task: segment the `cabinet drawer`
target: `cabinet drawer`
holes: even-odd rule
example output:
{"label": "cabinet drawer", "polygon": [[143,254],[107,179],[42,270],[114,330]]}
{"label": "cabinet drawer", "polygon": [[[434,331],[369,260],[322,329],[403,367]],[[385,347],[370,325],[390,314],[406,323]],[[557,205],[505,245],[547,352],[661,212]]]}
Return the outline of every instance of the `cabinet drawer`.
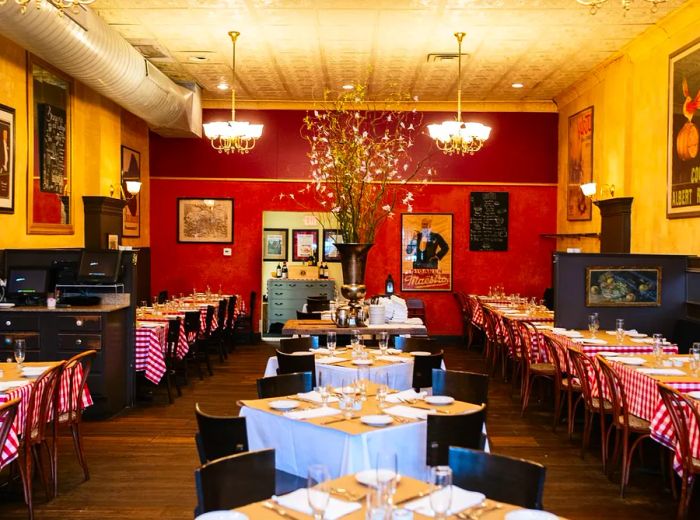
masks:
{"label": "cabinet drawer", "polygon": [[31,331],[38,330],[38,316],[34,315],[16,315],[12,313],[5,313],[0,316],[0,331]]}
{"label": "cabinet drawer", "polygon": [[282,310],[277,310],[273,311],[268,311],[268,320],[270,323],[277,322],[285,322],[291,319],[296,319],[296,311]]}
{"label": "cabinet drawer", "polygon": [[97,334],[58,334],[58,350],[61,351],[72,351],[70,352],[89,350],[101,350],[101,335]]}
{"label": "cabinet drawer", "polygon": [[84,331],[97,331],[101,330],[101,316],[97,315],[62,315],[57,317],[58,331],[75,331],[79,332]]}
{"label": "cabinet drawer", "polygon": [[26,333],[0,333],[0,351],[2,354],[0,362],[4,362],[6,357],[13,357],[13,346],[16,339],[26,339],[26,347],[28,352],[39,352],[40,348],[40,337],[38,332],[28,332]]}

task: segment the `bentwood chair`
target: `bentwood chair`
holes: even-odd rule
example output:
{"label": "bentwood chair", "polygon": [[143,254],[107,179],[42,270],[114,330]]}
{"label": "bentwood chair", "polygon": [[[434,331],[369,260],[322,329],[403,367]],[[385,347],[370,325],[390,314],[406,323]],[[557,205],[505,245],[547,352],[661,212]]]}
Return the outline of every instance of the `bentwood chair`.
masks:
{"label": "bentwood chair", "polygon": [[62,384],[68,383],[68,391],[63,403],[60,402],[60,393],[56,391],[56,401],[53,409],[59,411],[54,414],[55,425],[52,438],[53,474],[54,496],[58,495],[58,449],[57,436],[60,426],[66,426],[70,428],[75,452],[83,472],[85,482],[90,478],[89,471],[83,448],[82,436],[80,427],[82,419],[83,407],[83,397],[88,378],[97,352],[93,349],[78,354],[69,359],[64,366],[58,379]]}
{"label": "bentwood chair", "polygon": [[522,384],[523,361],[522,360],[521,347],[523,340],[518,322],[505,317],[500,320],[503,331],[503,339],[501,365],[501,370],[504,381],[508,381],[508,366],[510,363],[510,380],[513,390],[518,389],[518,384]]}
{"label": "bentwood chair", "polygon": [[433,369],[441,369],[443,361],[443,351],[441,350],[435,354],[414,356],[413,359],[413,370],[412,387],[418,392],[422,388],[430,388],[433,384],[432,379]]}
{"label": "bentwood chair", "polygon": [[521,397],[521,416],[523,415],[528,405],[534,383],[537,379],[543,379],[547,381],[553,381],[555,376],[556,370],[552,362],[538,361],[539,344],[538,342],[541,335],[531,323],[523,321],[517,323],[520,327],[522,341],[520,347],[522,366]]}
{"label": "bentwood chair", "polygon": [[486,405],[482,404],[480,408],[470,413],[451,415],[428,414],[427,419],[427,431],[426,462],[427,466],[448,465],[448,453],[451,446],[456,446],[478,450],[484,447],[483,429],[486,412]]}
{"label": "bentwood chair", "polygon": [[480,373],[433,369],[432,372],[432,383],[433,395],[445,395],[450,396],[460,401],[476,404],[488,404],[489,375]]}
{"label": "bentwood chair", "polygon": [[289,374],[300,372],[311,372],[312,387],[316,386],[315,358],[313,354],[309,352],[308,355],[301,355],[287,354],[277,349],[276,354],[278,362],[278,375]]}
{"label": "bentwood chair", "polygon": [[[608,429],[605,439],[604,449],[607,449],[613,429],[615,429],[615,441],[613,453],[611,459],[613,463],[608,468],[610,475],[614,470],[614,465],[619,459],[620,453],[619,448],[622,440],[622,457],[620,494],[622,498],[629,480],[632,461],[635,450],[643,440],[651,437],[651,426],[650,422],[630,412],[624,383],[619,375],[605,358],[597,355],[596,360],[600,367],[612,404],[612,423]],[[630,444],[631,435],[637,435],[636,439]]]}
{"label": "bentwood chair", "polygon": [[482,310],[484,318],[485,330],[485,340],[484,357],[492,375],[495,374],[500,363],[504,372],[505,361],[502,357],[504,355],[504,331],[498,316],[487,307],[482,305]]}
{"label": "bentwood chair", "polygon": [[700,474],[700,459],[695,458],[691,446],[691,437],[693,430],[697,431],[700,426],[700,410],[697,402],[677,390],[662,383],[658,383],[658,389],[663,403],[668,413],[672,423],[676,439],[675,449],[677,458],[680,459],[681,469],[681,491],[677,513],[677,520],[685,520],[688,516],[688,511],[692,496],[693,487],[696,475]]}
{"label": "bentwood chair", "polygon": [[313,389],[311,372],[298,372],[256,379],[258,398],[262,399],[267,398],[285,396],[300,393],[310,392]]}
{"label": "bentwood chair", "polygon": [[200,406],[197,402],[194,408],[198,426],[199,441],[201,449],[200,460],[202,464],[227,456],[248,451],[248,441],[245,417],[237,416],[217,416],[208,414],[202,411]]}
{"label": "bentwood chair", "polygon": [[575,377],[567,351],[560,343],[546,335],[542,335],[542,344],[546,351],[555,368],[554,384],[555,398],[555,411],[553,423],[553,431],[555,431],[561,419],[561,415],[564,404],[567,406],[567,432],[570,440],[573,434],[575,412],[579,404],[582,400],[582,390],[580,381]]}
{"label": "bentwood chair", "polygon": [[47,429],[50,423],[51,409],[56,399],[55,394],[60,373],[66,361],[62,362],[48,369],[34,381],[29,397],[26,404],[23,433],[20,439],[18,463],[22,480],[24,495],[28,510],[30,520],[34,518],[33,511],[33,494],[32,489],[33,471],[35,465],[44,486],[47,499],[51,499],[53,491],[49,484],[49,478],[44,467],[42,451],[43,446],[49,455],[50,475],[54,476],[53,459],[50,446],[47,441]]}
{"label": "bentwood chair", "polygon": [[453,472],[453,485],[466,489],[483,493],[490,499],[510,503],[524,508],[535,509],[543,509],[542,497],[546,473],[546,468],[540,464],[526,460],[488,453],[482,451],[459,447],[449,447],[449,465]]}
{"label": "bentwood chair", "polygon": [[5,446],[11,429],[17,415],[21,399],[17,398],[0,404],[0,451],[4,445]]}
{"label": "bentwood chair", "polygon": [[312,338],[308,337],[301,337],[299,338],[284,338],[280,339],[279,346],[279,350],[287,354],[290,354],[294,352],[309,351],[313,346],[313,342]]}

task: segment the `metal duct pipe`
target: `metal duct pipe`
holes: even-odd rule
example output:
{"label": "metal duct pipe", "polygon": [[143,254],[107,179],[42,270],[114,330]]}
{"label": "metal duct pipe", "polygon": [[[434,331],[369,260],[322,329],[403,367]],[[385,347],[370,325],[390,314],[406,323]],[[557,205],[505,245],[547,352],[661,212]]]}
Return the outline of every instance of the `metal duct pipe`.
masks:
{"label": "metal duct pipe", "polygon": [[48,5],[41,9],[30,8],[23,15],[13,1],[0,6],[0,33],[18,44],[146,121],[153,130],[162,135],[184,137],[201,136],[201,100],[199,88],[192,91],[176,84],[148,62],[126,41],[90,9],[81,9],[77,16],[68,13],[59,17],[54,8]]}

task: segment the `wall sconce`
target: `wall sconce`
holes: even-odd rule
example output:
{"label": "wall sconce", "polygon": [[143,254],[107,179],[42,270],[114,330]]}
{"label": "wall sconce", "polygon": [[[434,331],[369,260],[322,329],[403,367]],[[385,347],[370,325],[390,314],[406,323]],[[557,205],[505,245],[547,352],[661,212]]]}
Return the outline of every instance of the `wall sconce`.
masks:
{"label": "wall sconce", "polygon": [[[140,191],[142,186],[142,182],[135,180],[124,180],[124,173],[126,172],[121,172],[120,193],[120,198],[128,202],[132,200]],[[110,197],[113,197],[115,190],[114,186],[110,184]]]}
{"label": "wall sconce", "polygon": [[[598,191],[597,187],[597,183],[591,182],[592,183],[581,184],[580,186],[581,190],[585,196],[593,199]],[[610,198],[614,198],[615,194],[615,188],[614,184],[603,184],[600,189],[599,195],[602,196],[609,192]]]}

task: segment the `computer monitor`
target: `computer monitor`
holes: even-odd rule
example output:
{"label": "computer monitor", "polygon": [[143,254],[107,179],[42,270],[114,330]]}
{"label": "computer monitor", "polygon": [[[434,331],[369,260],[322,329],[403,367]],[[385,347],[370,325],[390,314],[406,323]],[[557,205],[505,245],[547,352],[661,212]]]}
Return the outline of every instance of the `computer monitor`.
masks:
{"label": "computer monitor", "polygon": [[9,269],[7,284],[7,296],[8,300],[20,303],[30,303],[39,304],[41,300],[45,299],[48,291],[49,270],[45,268],[30,268],[14,267]]}
{"label": "computer monitor", "polygon": [[79,282],[83,283],[106,284],[112,284],[117,282],[120,276],[121,264],[121,251],[116,251],[112,250],[106,251],[90,251],[86,250],[82,254],[77,278]]}

